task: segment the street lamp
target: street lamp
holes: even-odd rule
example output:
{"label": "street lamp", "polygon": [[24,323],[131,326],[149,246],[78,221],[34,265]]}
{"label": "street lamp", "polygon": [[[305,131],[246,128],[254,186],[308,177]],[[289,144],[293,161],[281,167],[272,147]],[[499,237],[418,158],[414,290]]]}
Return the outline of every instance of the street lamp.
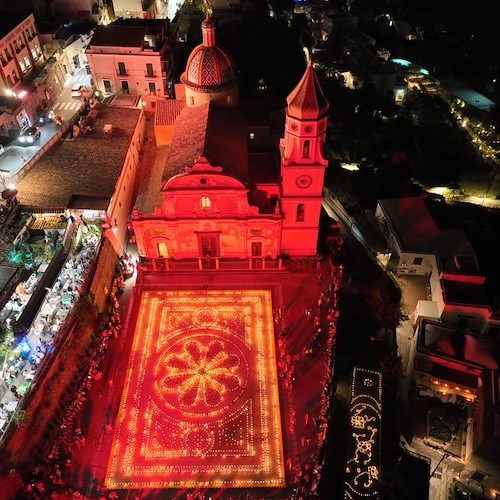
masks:
{"label": "street lamp", "polygon": [[7,185],[5,181],[5,175],[6,173],[10,174],[10,171],[5,170],[0,168],[0,177],[2,182],[3,188],[1,194],[1,198],[6,201],[7,207],[14,200],[18,192],[14,185]]}

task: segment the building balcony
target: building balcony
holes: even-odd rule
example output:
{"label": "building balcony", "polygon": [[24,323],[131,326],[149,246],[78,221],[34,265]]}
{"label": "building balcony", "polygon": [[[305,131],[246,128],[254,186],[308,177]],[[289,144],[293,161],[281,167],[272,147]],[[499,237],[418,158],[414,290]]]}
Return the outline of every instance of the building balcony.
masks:
{"label": "building balcony", "polygon": [[156,76],[155,72],[153,71],[145,71],[145,77],[148,78],[155,78]]}
{"label": "building balcony", "polygon": [[117,70],[117,73],[116,71],[117,76],[128,76],[128,74],[126,70],[125,71]]}
{"label": "building balcony", "polygon": [[4,58],[0,58],[0,63],[1,63],[4,68],[8,63]]}

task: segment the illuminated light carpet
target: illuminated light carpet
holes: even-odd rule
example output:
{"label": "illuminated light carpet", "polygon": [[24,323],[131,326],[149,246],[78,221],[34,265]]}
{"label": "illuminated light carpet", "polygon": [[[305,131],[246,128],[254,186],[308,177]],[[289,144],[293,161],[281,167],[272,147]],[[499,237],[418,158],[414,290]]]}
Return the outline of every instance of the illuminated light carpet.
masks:
{"label": "illuminated light carpet", "polygon": [[124,389],[115,428],[105,483],[108,488],[257,487],[277,487],[285,484],[271,298],[270,290],[226,290],[166,290],[142,291]]}

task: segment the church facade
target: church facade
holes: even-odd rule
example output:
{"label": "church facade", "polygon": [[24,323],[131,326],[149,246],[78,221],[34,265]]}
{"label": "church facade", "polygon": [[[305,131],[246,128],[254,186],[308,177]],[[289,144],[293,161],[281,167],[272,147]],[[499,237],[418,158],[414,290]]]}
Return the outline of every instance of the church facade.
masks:
{"label": "church facade", "polygon": [[322,151],[326,130],[328,104],[323,94],[312,66],[308,65],[300,81],[287,99],[284,135],[279,143],[279,153],[269,157],[250,154],[248,144],[249,138],[245,118],[238,107],[239,95],[234,66],[228,54],[215,44],[215,26],[208,16],[202,24],[203,43],[192,51],[181,79],[184,89],[185,102],[166,102],[165,106],[177,109],[172,133],[163,155],[146,171],[131,218],[139,254],[144,259],[276,259],[281,256],[311,256],[316,255],[324,173],[327,163]]}

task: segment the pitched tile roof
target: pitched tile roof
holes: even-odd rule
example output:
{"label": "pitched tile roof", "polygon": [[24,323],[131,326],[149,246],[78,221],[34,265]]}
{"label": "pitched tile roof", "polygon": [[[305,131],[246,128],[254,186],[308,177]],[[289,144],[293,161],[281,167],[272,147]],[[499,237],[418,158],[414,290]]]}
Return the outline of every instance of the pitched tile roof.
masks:
{"label": "pitched tile roof", "polygon": [[163,184],[162,180],[162,176],[167,159],[169,148],[151,148],[151,158],[145,157],[145,164],[148,164],[148,168],[144,172],[141,182],[138,195],[135,203],[135,207],[140,214],[152,214],[155,208],[161,206],[162,203],[161,188]]}
{"label": "pitched tile roof", "polygon": [[156,102],[155,113],[155,126],[169,125],[173,125],[177,117],[186,105],[185,100],[179,100],[167,99],[165,100],[161,100]]}
{"label": "pitched tile roof", "polygon": [[166,181],[174,175],[184,172],[185,166],[192,166],[200,156],[204,156],[212,165],[222,167],[224,173],[235,175],[242,181],[246,181],[248,168],[246,127],[244,119],[237,108],[227,107],[212,102],[198,106],[184,108],[177,118],[168,157],[162,179]]}

